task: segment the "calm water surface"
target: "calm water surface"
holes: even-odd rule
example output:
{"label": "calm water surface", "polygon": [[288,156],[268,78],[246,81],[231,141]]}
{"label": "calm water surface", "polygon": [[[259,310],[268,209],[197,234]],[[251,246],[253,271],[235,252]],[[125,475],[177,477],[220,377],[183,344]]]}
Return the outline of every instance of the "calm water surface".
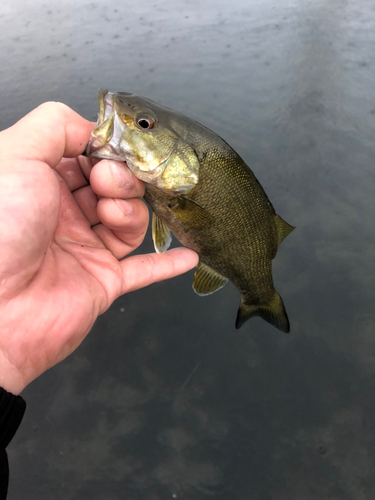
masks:
{"label": "calm water surface", "polygon": [[[5,128],[45,100],[61,100],[89,119],[96,120],[97,106],[95,95],[98,87],[139,93],[190,116],[216,131],[239,152],[256,174],[281,217],[298,227],[281,247],[274,264],[275,285],[284,300],[291,322],[291,335],[283,335],[258,318],[250,321],[238,332],[233,328],[240,295],[231,284],[210,297],[200,298],[191,291],[192,273],[120,298],[97,322],[91,334],[71,357],[30,385],[23,394],[29,405],[22,426],[9,449],[12,472],[9,499],[104,500],[218,499],[229,500],[350,500],[367,500],[375,495],[375,318],[374,306],[375,218],[374,174],[375,140],[375,6],[371,0],[311,1],[307,0],[169,1],[117,2],[35,1],[27,0],[3,4],[0,14],[1,72],[0,128]],[[139,251],[152,251],[150,234]]]}

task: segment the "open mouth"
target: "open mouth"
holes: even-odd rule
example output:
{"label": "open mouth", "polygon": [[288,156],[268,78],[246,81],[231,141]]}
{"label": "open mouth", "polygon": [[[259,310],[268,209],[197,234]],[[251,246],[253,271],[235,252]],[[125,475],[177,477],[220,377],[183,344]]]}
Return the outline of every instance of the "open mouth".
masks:
{"label": "open mouth", "polygon": [[125,157],[121,150],[120,145],[121,134],[126,126],[118,117],[115,111],[113,99],[114,94],[104,89],[100,89],[97,94],[99,105],[98,126],[92,131],[90,139],[86,147],[84,154],[86,156],[97,158],[125,161]]}

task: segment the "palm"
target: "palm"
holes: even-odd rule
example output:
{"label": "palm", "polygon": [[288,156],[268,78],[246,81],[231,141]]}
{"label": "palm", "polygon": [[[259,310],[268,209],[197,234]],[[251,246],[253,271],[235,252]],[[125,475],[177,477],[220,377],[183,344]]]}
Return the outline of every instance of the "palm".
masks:
{"label": "palm", "polygon": [[[115,298],[123,292],[123,277],[122,266],[93,230],[90,222],[79,206],[67,183],[48,166],[30,162],[28,166],[22,165],[23,175],[21,185],[13,180],[7,187],[6,192],[0,194],[0,213],[7,214],[11,208],[14,217],[13,221],[3,220],[6,226],[0,236],[0,247],[8,249],[7,258],[2,259],[1,274],[7,277],[1,290],[2,296],[10,299],[1,303],[0,308],[3,326],[10,332],[14,330],[13,318],[17,318],[17,328],[24,332],[24,337],[35,335],[35,331],[45,333],[43,340],[44,346],[42,351],[36,350],[28,354],[29,368],[37,370],[42,366],[47,368],[66,356],[79,344],[90,329],[98,314],[104,312]],[[77,160],[69,160],[70,168],[79,165]],[[56,167],[64,173],[65,162]],[[90,201],[89,190],[89,186],[86,190],[86,198]],[[16,352],[13,362],[18,363]],[[75,177],[79,176],[77,167]]]}

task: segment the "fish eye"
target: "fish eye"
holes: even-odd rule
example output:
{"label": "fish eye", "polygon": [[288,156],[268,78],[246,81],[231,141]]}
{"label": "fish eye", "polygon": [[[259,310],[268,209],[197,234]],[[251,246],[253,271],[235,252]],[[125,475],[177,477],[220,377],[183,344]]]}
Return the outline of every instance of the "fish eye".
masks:
{"label": "fish eye", "polygon": [[154,126],[154,120],[149,117],[141,116],[139,117],[137,117],[136,121],[137,125],[144,129],[152,129]]}

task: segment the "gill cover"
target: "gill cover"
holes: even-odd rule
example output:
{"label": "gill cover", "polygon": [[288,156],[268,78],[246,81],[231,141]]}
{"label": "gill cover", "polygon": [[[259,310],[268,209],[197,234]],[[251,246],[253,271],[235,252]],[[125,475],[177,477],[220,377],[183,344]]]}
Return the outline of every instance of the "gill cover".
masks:
{"label": "gill cover", "polygon": [[123,130],[119,145],[125,156],[129,167],[140,179],[166,191],[186,193],[199,182],[199,161],[193,148],[158,122],[153,129],[144,131],[128,126]]}
{"label": "gill cover", "polygon": [[199,175],[199,162],[195,152],[191,146],[181,140],[178,140],[175,145],[174,149],[172,153],[165,163],[165,168],[161,177],[163,184],[163,188],[169,191],[186,192],[198,183]]}

